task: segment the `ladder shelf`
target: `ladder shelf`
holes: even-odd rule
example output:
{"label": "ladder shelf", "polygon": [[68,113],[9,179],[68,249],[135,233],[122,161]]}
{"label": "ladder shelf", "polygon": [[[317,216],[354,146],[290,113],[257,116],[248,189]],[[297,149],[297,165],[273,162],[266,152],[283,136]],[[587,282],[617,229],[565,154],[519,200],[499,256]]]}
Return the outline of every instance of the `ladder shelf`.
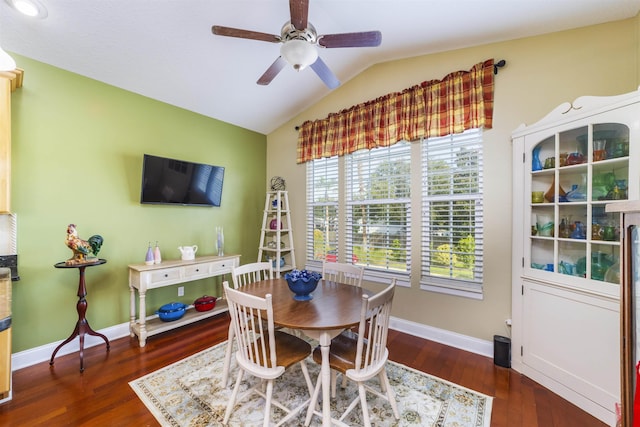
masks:
{"label": "ladder shelf", "polygon": [[258,257],[258,262],[268,261],[272,263],[274,272],[276,277],[280,277],[280,274],[295,269],[295,257],[292,231],[288,197],[287,191],[268,191],[266,194]]}

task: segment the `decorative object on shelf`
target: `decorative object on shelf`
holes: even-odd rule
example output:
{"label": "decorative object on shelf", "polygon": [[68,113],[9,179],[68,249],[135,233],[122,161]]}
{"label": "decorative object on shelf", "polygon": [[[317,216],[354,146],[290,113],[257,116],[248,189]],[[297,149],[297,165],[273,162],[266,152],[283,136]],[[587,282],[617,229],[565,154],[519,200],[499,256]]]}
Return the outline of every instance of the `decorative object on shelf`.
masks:
{"label": "decorative object on shelf", "polygon": [[154,255],[153,250],[151,244],[151,242],[149,242],[148,247],[145,258],[145,264],[148,265],[153,265],[155,261],[154,260]]}
{"label": "decorative object on shelf", "polygon": [[216,242],[217,254],[219,256],[224,256],[224,236],[223,227],[221,226],[217,226],[216,229],[216,234],[217,238]]}
{"label": "decorative object on shelf", "polygon": [[322,277],[320,273],[306,270],[299,270],[295,269],[290,272],[286,273],[284,277],[288,284],[289,288],[294,294],[294,299],[298,301],[307,301],[313,298],[311,294],[316,288],[319,281]]}
{"label": "decorative object on shelf", "polygon": [[586,193],[584,190],[585,187],[577,184],[573,184],[572,189],[568,192],[566,193],[565,197],[567,202],[585,201],[586,199]]}
{"label": "decorative object on shelf", "polygon": [[[548,191],[544,194],[545,199],[549,202],[554,202],[555,198],[555,176],[552,181],[551,185]],[[566,201],[566,193],[562,187],[563,186],[559,186],[558,190],[559,194],[558,202]]]}
{"label": "decorative object on shelf", "polygon": [[572,232],[571,233],[570,238],[575,239],[586,239],[586,235],[583,223],[577,220],[574,224],[574,228]]}
{"label": "decorative object on shelf", "polygon": [[[271,257],[269,257],[268,260],[271,261],[272,265],[272,266],[275,270],[277,268],[276,263],[276,259]],[[285,258],[281,256],[279,264],[280,268],[281,268],[285,266]]]}
{"label": "decorative object on shelf", "polygon": [[560,223],[559,226],[559,237],[562,238],[569,238],[571,233],[571,227],[566,218],[562,218]]}
{"label": "decorative object on shelf", "polygon": [[571,152],[567,157],[565,164],[567,166],[575,165],[584,163],[585,160],[583,154],[579,152]]}
{"label": "decorative object on shelf", "polygon": [[273,178],[272,176],[270,183],[270,187],[272,191],[284,191],[286,188],[286,186],[284,178],[278,176],[274,176]]}
{"label": "decorative object on shelf", "polygon": [[75,224],[69,224],[67,228],[66,246],[70,248],[73,253],[73,257],[65,261],[66,265],[78,265],[95,263],[99,262],[97,255],[99,252],[103,243],[103,238],[99,235],[93,235],[86,241],[79,238],[78,235]]}
{"label": "decorative object on shelf", "polygon": [[283,229],[281,221],[278,227],[278,222],[275,218],[271,220],[269,226],[271,230]]}
{"label": "decorative object on shelf", "polygon": [[570,275],[574,275],[575,267],[575,265],[567,262],[565,261],[560,261],[559,265],[558,266],[558,272],[562,274]]}
{"label": "decorative object on shelf", "polygon": [[544,168],[545,169],[550,169],[555,167],[555,157],[549,157],[545,159]]}
{"label": "decorative object on shelf", "polygon": [[615,263],[610,266],[606,271],[604,277],[604,281],[611,283],[618,284],[622,283],[621,282],[620,271],[620,265],[619,260],[616,260]]}
{"label": "decorative object on shelf", "polygon": [[[611,255],[601,252],[593,252],[591,255],[591,279],[596,280],[603,281],[606,271],[616,262],[613,260]],[[586,277],[586,257],[581,257],[576,264],[576,274],[583,277]]]}
{"label": "decorative object on shelf", "polygon": [[182,246],[178,247],[178,251],[179,249],[181,253],[181,259],[184,261],[193,260],[195,259],[195,255],[198,249],[198,245],[193,245],[191,246]]}
{"label": "decorative object on shelf", "polygon": [[153,256],[154,264],[160,264],[162,261],[160,249],[158,245],[158,241],[156,241],[156,247],[155,245]]}
{"label": "decorative object on shelf", "polygon": [[201,312],[212,310],[215,306],[217,298],[216,297],[204,295],[194,301],[194,307],[196,311]]}
{"label": "decorative object on shelf", "polygon": [[613,241],[618,240],[618,236],[616,231],[616,227],[611,225],[607,225],[603,227],[602,228],[602,239],[606,241]]}
{"label": "decorative object on shelf", "polygon": [[593,141],[593,161],[595,162],[605,160],[607,159],[606,144],[607,141],[603,139],[598,139]]}
{"label": "decorative object on shelf", "polygon": [[559,154],[559,166],[562,167],[566,166],[566,162],[568,157],[568,153],[567,152],[563,152]]}
{"label": "decorative object on shelf", "polygon": [[543,168],[543,166],[539,157],[541,148],[543,148],[541,146],[537,146],[531,151],[533,151],[532,164],[532,171],[536,171],[544,169]]}
{"label": "decorative object on shelf", "polygon": [[629,155],[629,141],[621,138],[617,138],[610,140],[610,144],[607,145],[607,158],[614,158],[625,157]]}
{"label": "decorative object on shelf", "polygon": [[168,322],[177,320],[183,317],[186,312],[187,305],[182,303],[172,302],[173,303],[166,304],[160,307],[160,308],[156,313],[162,321]]}
{"label": "decorative object on shelf", "polygon": [[532,191],[532,195],[531,199],[532,203],[543,203],[544,201],[544,191]]}

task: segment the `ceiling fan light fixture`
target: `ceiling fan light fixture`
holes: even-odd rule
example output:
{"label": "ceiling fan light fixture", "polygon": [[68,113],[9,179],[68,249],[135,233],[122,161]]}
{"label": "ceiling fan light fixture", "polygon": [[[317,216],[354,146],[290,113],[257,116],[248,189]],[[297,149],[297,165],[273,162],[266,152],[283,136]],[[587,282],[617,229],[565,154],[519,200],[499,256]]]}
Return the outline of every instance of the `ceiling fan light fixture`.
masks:
{"label": "ceiling fan light fixture", "polygon": [[26,16],[33,18],[42,19],[46,18],[48,14],[47,10],[43,4],[37,0],[5,0],[7,4],[20,13]]}
{"label": "ceiling fan light fixture", "polygon": [[281,56],[297,70],[302,70],[316,61],[318,57],[317,47],[307,41],[295,39],[284,42],[281,48]]}

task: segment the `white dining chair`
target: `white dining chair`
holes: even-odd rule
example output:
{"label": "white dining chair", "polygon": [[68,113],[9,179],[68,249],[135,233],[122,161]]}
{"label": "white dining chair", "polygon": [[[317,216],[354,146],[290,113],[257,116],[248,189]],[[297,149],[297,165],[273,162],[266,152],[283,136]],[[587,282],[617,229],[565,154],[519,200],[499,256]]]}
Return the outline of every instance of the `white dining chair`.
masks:
{"label": "white dining chair", "polygon": [[[364,426],[371,426],[366,396],[367,391],[388,401],[391,406],[395,418],[399,420],[399,414],[393,390],[388,379],[385,366],[388,359],[387,339],[390,313],[395,289],[395,278],[391,284],[380,292],[370,297],[363,295],[362,306],[357,338],[353,338],[343,335],[339,335],[331,341],[330,347],[329,362],[332,372],[340,372],[350,380],[355,382],[358,387],[358,395],[353,400],[339,419],[341,423],[359,402],[362,410]],[[321,386],[321,378],[319,375],[308,410],[305,425],[309,425],[313,415],[321,415],[316,409],[317,400]],[[322,364],[322,357],[319,345],[313,352],[313,358],[316,363]],[[372,387],[366,382],[377,375],[379,379],[380,391]],[[335,379],[332,377],[332,387],[335,388]]]}
{"label": "white dining chair", "polygon": [[[334,262],[323,260],[322,275],[323,279],[335,282],[344,283],[355,286],[361,287],[364,273],[364,267],[353,264]],[[347,329],[341,333],[341,334],[351,338],[357,339],[356,332],[351,329]],[[333,394],[335,398],[335,371],[332,371],[332,384]],[[342,387],[346,387],[346,377],[343,376]]]}
{"label": "white dining chair", "polygon": [[[273,279],[273,268],[271,262],[255,262],[232,268],[232,278],[233,288],[237,289],[244,285],[262,280]],[[228,383],[233,351],[234,339],[234,332],[233,325],[229,324],[227,347],[225,353],[225,358],[223,367],[222,384],[226,387]]]}
{"label": "white dining chair", "polygon": [[364,271],[364,267],[346,263],[330,262],[323,260],[322,275],[323,279],[330,281],[348,284],[360,287],[362,283]]}
{"label": "white dining chair", "polygon": [[[237,348],[236,357],[238,372],[234,389],[226,409],[223,423],[227,425],[235,405],[251,393],[256,393],[266,399],[263,426],[270,426],[272,404],[288,414],[275,425],[279,426],[285,424],[301,411],[309,403],[313,387],[308,371],[305,360],[311,353],[311,345],[304,340],[289,334],[274,329],[272,298],[270,293],[264,299],[235,289],[231,289],[226,280],[223,285],[231,316]],[[274,381],[295,364],[299,364],[307,384],[309,398],[295,407],[286,406],[273,397]],[[261,379],[238,397],[238,393],[245,373],[249,374]]]}

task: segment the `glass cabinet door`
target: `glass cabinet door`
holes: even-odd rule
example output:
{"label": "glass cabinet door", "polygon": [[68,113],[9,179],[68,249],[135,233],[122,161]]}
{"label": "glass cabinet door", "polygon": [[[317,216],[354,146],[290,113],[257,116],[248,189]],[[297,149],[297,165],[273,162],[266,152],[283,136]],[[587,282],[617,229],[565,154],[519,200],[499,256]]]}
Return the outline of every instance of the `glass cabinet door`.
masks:
{"label": "glass cabinet door", "polygon": [[525,250],[525,267],[532,276],[550,273],[620,285],[620,231],[619,215],[605,213],[605,204],[618,200],[626,200],[629,175],[629,127],[619,123],[597,123],[577,127],[555,133],[530,144],[529,183],[525,182],[525,191],[531,194],[530,209],[530,245]]}

